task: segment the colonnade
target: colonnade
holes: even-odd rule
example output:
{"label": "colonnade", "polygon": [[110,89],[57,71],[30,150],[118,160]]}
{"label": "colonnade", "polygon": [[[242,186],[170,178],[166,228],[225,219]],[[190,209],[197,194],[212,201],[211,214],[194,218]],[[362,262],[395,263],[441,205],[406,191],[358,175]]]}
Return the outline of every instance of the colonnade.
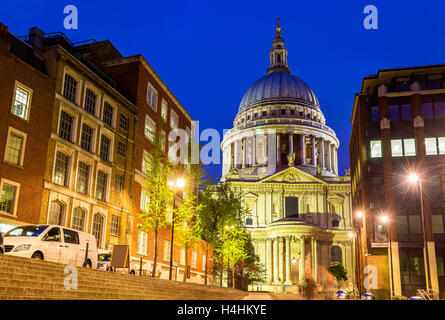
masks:
{"label": "colonnade", "polygon": [[[277,165],[288,166],[288,154],[294,154],[294,165],[303,165],[316,167],[320,167],[324,170],[338,175],[337,150],[336,144],[329,140],[315,135],[309,134],[289,132],[272,134],[276,137],[276,147],[274,159]],[[225,146],[223,152],[227,172],[234,168],[241,169],[266,164],[267,155],[274,154],[273,151],[268,149],[268,140],[269,138],[267,133],[257,134],[252,133],[243,135],[238,138],[233,139],[231,143]]]}

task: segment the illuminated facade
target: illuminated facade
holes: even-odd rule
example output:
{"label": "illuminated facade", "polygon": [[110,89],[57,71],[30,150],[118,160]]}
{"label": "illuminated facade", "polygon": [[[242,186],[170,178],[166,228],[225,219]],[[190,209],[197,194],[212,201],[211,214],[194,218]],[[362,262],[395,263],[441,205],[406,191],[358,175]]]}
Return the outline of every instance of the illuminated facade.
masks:
{"label": "illuminated facade", "polygon": [[291,74],[287,62],[287,54],[281,34],[281,29],[278,24],[270,56],[270,66],[265,76],[254,83],[245,93],[234,121],[234,127],[225,134],[222,144],[223,160],[222,180],[229,182],[232,187],[242,190],[244,203],[250,212],[245,218],[245,226],[254,240],[256,252],[267,270],[267,282],[253,286],[250,290],[293,291],[308,278],[315,280],[320,288],[329,286],[332,280],[326,269],[334,262],[343,263],[348,273],[350,286],[352,282],[354,264],[353,241],[347,234],[352,230],[349,176],[338,177],[337,154],[339,142],[333,130],[327,126],[315,94],[305,82]]}

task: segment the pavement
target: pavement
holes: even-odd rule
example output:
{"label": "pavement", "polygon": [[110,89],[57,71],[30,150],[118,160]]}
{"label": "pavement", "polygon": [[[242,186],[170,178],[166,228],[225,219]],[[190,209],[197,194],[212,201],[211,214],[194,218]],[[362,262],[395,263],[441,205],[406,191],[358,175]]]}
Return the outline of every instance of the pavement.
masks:
{"label": "pavement", "polygon": [[[307,300],[305,296],[301,294],[295,293],[278,293],[258,292],[249,292],[248,296],[244,297],[243,301],[244,300]],[[323,295],[318,295],[313,298],[313,300],[325,300],[325,296]]]}

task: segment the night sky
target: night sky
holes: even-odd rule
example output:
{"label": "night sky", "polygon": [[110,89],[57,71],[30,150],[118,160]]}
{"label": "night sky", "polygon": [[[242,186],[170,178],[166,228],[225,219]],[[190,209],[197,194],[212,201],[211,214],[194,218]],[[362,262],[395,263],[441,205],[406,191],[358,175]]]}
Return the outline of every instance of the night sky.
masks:
{"label": "night sky", "polygon": [[[351,128],[350,121],[354,94],[360,91],[362,78],[375,73],[380,69],[445,63],[445,46],[444,1],[357,1],[210,1],[74,1],[38,1],[32,0],[12,1],[0,0],[0,19],[15,35],[26,35],[30,27],[37,26],[45,32],[63,31],[73,42],[94,38],[98,40],[109,39],[123,55],[143,54],[152,66],[195,120],[200,121],[200,128],[230,129],[243,94],[255,80],[265,75],[269,62],[269,52],[275,32],[276,18],[280,17],[283,37],[288,51],[288,61],[291,73],[307,82],[317,96],[328,125],[335,130],[340,141],[339,159],[339,174],[349,167],[348,145]],[[63,8],[70,4],[76,5],[79,12],[79,30],[65,30],[63,26]],[[378,30],[367,30],[363,27],[364,7],[369,4],[376,5],[379,15]],[[220,165],[207,168],[212,175],[220,174]]]}

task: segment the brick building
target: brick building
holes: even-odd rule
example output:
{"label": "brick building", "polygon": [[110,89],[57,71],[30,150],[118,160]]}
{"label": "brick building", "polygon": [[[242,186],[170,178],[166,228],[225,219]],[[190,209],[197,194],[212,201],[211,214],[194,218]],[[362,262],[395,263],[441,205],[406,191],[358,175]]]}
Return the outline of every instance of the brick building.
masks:
{"label": "brick building", "polygon": [[[364,78],[361,91],[355,97],[351,121],[353,125],[350,146],[351,180],[354,213],[358,214],[354,221],[357,232],[358,284],[360,288],[370,285],[379,296],[401,295],[410,296],[416,294],[416,289],[426,289],[427,280],[431,289],[442,296],[445,289],[445,278],[443,261],[445,256],[445,232],[444,228],[445,206],[445,90],[444,82],[445,64],[419,67],[379,70],[378,73]],[[421,178],[422,188],[418,182],[410,183],[408,176],[415,173]],[[423,197],[424,219],[421,214],[421,193]],[[424,246],[424,233],[428,245]],[[386,223],[384,217],[389,218]]]}
{"label": "brick building", "polygon": [[[151,269],[153,257],[153,235],[138,231],[138,214],[144,201],[141,186],[145,178],[143,157],[152,150],[154,132],[161,129],[166,151],[168,132],[174,128],[182,128],[190,134],[192,118],[142,56],[123,57],[109,41],[88,41],[73,43],[61,33],[46,34],[37,28],[31,28],[28,36],[17,38],[2,27],[0,43],[2,87],[0,102],[2,116],[0,124],[0,149],[5,160],[0,165],[2,196],[0,204],[0,223],[4,223],[4,230],[22,223],[48,223],[65,225],[96,235],[99,249],[111,249],[114,244],[129,244],[132,260],[138,263],[142,256],[146,272]],[[188,252],[190,282],[204,283],[205,271],[211,272],[211,250],[208,258],[204,251],[205,243],[200,242]],[[161,279],[168,277],[170,238],[170,227],[160,231],[158,260]],[[185,273],[184,250],[174,247],[173,261],[175,268],[174,276],[179,280]]]}

